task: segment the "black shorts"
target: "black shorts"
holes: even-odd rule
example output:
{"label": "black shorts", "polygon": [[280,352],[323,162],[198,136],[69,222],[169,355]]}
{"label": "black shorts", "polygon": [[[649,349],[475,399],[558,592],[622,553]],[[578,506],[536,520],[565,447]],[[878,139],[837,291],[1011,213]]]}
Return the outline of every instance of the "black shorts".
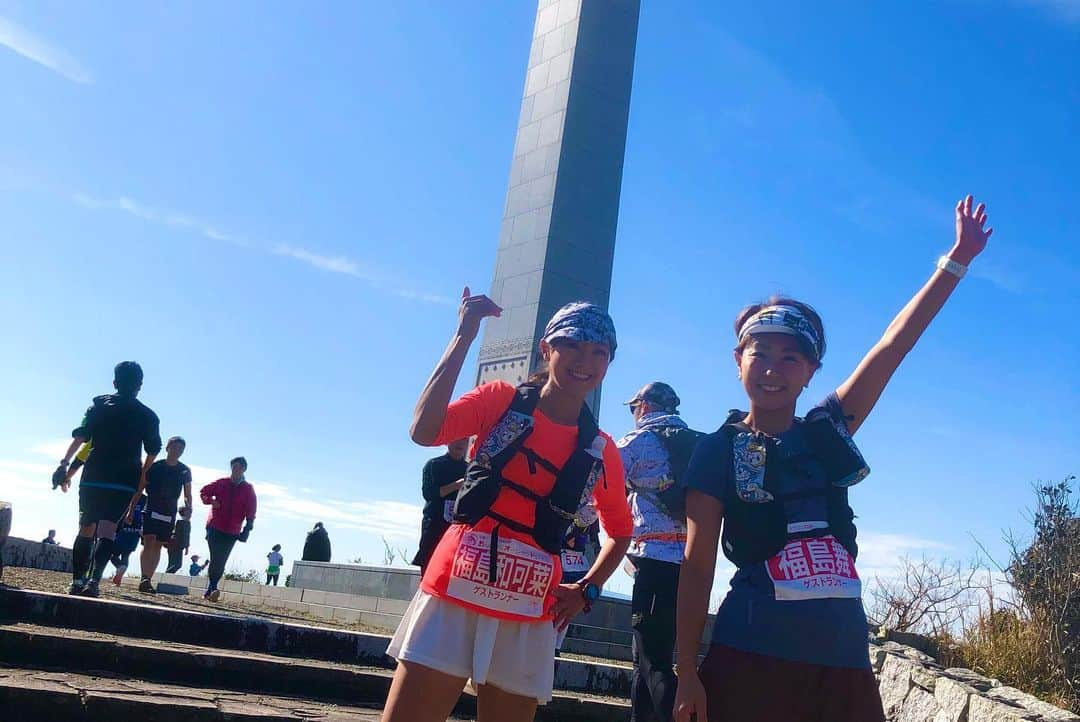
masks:
{"label": "black shorts", "polygon": [[124,515],[136,489],[124,490],[101,488],[79,484],[79,520],[80,526],[86,526],[102,521],[109,521],[118,524]]}
{"label": "black shorts", "polygon": [[149,511],[144,512],[142,532],[144,537],[147,535],[154,535],[158,541],[163,543],[169,542],[172,537],[176,518],[175,511],[172,515]]}

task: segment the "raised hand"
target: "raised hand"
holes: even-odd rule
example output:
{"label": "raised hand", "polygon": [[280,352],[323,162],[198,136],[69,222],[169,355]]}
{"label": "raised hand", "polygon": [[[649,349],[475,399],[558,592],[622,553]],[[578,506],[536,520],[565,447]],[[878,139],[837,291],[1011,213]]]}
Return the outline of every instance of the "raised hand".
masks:
{"label": "raised hand", "polygon": [[956,243],[954,249],[963,259],[958,261],[965,264],[983,251],[994,229],[985,226],[988,217],[984,203],[980,203],[973,209],[974,198],[970,194],[958,202],[955,210],[956,218]]}
{"label": "raised hand", "polygon": [[487,317],[497,317],[501,315],[502,309],[487,296],[482,294],[478,295],[471,295],[469,287],[466,286],[463,290],[461,305],[459,309],[459,318],[458,335],[471,340],[475,338],[478,332],[481,321]]}

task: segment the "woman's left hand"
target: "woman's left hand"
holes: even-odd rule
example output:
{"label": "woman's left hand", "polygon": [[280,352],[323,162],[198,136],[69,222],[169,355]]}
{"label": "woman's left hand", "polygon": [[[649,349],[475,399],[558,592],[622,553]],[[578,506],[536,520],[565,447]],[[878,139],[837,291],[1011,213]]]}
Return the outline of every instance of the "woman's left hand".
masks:
{"label": "woman's left hand", "polygon": [[577,616],[585,607],[585,599],[579,584],[559,584],[553,591],[556,601],[552,608],[554,616],[553,622],[557,631],[561,631],[567,627],[573,618]]}
{"label": "woman's left hand", "polygon": [[992,228],[984,228],[988,218],[985,205],[981,203],[973,208],[973,196],[969,195],[957,203],[956,210],[956,243],[953,249],[963,257],[958,261],[965,264],[983,251],[992,232]]}

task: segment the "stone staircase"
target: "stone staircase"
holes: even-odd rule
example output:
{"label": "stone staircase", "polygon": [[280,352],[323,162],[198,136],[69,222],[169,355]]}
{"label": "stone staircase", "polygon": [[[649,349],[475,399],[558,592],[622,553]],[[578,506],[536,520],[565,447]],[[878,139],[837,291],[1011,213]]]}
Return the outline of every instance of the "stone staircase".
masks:
{"label": "stone staircase", "polygon": [[[174,690],[165,696],[178,702],[155,719],[213,719],[206,705],[182,705],[183,689],[210,705],[235,704],[237,695],[246,695],[251,703],[266,706],[255,698],[272,696],[279,711],[266,719],[298,720],[313,717],[288,710],[306,705],[382,706],[388,690],[394,662],[385,655],[388,636],[292,623],[234,613],[204,613],[145,603],[89,599],[0,587],[0,707],[3,719],[51,719],[32,716],[50,694],[62,694],[52,678],[43,681],[37,697],[21,687],[30,672],[70,675],[77,690],[100,685],[103,677],[130,691],[114,693],[129,701],[148,685],[171,685]],[[568,660],[556,660],[557,691],[551,703],[540,708],[537,720],[623,720],[628,716],[626,668]],[[475,715],[475,698],[464,692],[454,714]],[[338,716],[333,719],[369,719],[362,716]],[[83,708],[83,717],[93,717]]]}

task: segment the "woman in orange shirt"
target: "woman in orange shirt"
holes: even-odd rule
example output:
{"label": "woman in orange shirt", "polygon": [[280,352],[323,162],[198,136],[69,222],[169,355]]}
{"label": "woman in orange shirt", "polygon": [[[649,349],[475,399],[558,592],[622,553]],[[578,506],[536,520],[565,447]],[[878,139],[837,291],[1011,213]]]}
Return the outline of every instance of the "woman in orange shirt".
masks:
{"label": "woman in orange shirt", "polygon": [[[474,523],[454,523],[439,543],[387,652],[399,662],[383,714],[383,722],[440,722],[448,717],[468,678],[477,685],[479,721],[524,722],[533,719],[537,704],[551,699],[555,634],[599,595],[599,589],[618,566],[628,546],[632,530],[620,457],[611,436],[599,431],[588,446],[588,436],[579,441],[579,429],[591,428],[585,400],[602,382],[616,348],[615,330],[609,316],[596,305],[578,302],[563,307],[548,322],[539,348],[547,369],[521,387],[536,403],[531,415],[531,430],[502,468],[498,492],[486,513]],[[464,289],[457,331],[418,400],[410,433],[415,442],[433,447],[461,437],[476,436],[470,457],[498,447],[511,419],[519,390],[501,380],[483,385],[450,402],[464,359],[484,317],[500,315],[501,309],[485,295],[472,296]],[[585,526],[598,516],[609,537],[584,579],[574,584],[557,584],[561,576],[560,558],[536,540],[541,506],[547,504],[561,469],[588,453],[594,460],[573,523]]]}

